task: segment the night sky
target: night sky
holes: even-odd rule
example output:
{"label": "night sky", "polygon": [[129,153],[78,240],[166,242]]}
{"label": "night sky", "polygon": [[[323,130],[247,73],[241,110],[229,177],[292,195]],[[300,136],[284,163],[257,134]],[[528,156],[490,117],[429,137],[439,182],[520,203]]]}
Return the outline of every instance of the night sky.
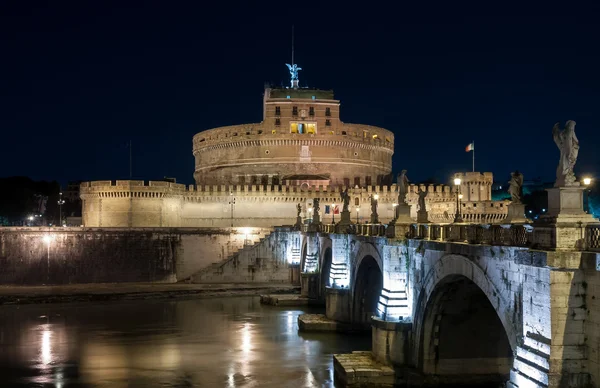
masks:
{"label": "night sky", "polygon": [[0,176],[25,175],[37,180],[76,180],[127,179],[129,175],[129,140],[133,142],[133,174],[135,179],[177,178],[178,182],[193,183],[192,135],[203,130],[226,125],[260,122],[264,82],[288,86],[289,76],[285,63],[290,61],[291,25],[296,25],[296,62],[301,66],[300,85],[334,90],[341,103],[342,121],[382,126],[396,133],[394,171],[406,167],[411,182],[434,178],[447,183],[452,172],[471,170],[471,155],[465,152],[466,145],[474,139],[476,147],[476,170],[494,172],[496,181],[508,182],[509,172],[518,169],[529,179],[536,177],[553,181],[559,153],[550,135],[554,122],[574,119],[581,148],[575,174],[600,173],[600,37],[599,6],[589,3],[575,7],[573,2],[538,2],[537,6],[503,2],[478,2],[464,7],[458,2],[445,2],[443,7],[433,2],[401,2],[392,9],[362,1],[359,8],[310,2],[245,3],[148,1],[144,2],[63,2],[5,1],[0,4],[0,33],[1,55],[0,124],[3,145],[0,151]]}

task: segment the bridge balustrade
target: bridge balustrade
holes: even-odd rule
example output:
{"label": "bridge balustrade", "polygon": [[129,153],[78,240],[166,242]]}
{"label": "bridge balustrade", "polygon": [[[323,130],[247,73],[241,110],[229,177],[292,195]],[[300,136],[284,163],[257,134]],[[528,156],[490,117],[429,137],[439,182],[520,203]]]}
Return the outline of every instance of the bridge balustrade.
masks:
{"label": "bridge balustrade", "polygon": [[[527,247],[536,246],[533,237],[533,226],[526,224],[457,224],[453,223],[441,224],[428,223],[424,224],[413,223],[409,225],[406,237],[410,239],[420,239],[434,241],[461,242],[472,244],[478,244],[500,246],[510,246]],[[385,224],[365,224],[350,224],[345,227],[346,233],[362,236],[384,237],[389,226]],[[591,251],[600,252],[600,223],[582,225],[584,237],[581,249]],[[303,232],[315,231],[326,233],[339,233],[334,224],[303,225],[298,228]]]}
{"label": "bridge balustrade", "polygon": [[593,251],[600,252],[600,224],[588,224],[585,228],[585,245],[587,250]]}

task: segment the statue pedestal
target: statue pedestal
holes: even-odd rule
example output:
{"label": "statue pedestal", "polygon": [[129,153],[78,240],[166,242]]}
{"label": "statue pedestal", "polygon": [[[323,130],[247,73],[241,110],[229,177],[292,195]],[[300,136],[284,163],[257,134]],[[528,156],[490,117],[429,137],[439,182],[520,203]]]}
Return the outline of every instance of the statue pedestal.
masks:
{"label": "statue pedestal", "polygon": [[346,210],[344,212],[344,209],[341,213],[341,219],[338,224],[343,225],[350,225],[351,223],[351,218],[350,211]]}
{"label": "statue pedestal", "polygon": [[406,203],[402,203],[396,207],[396,216],[395,223],[407,223],[409,224],[414,222],[410,216],[410,207]]}
{"label": "statue pedestal", "polygon": [[296,222],[294,226],[297,228],[300,228],[302,226],[303,222],[302,217],[298,216]]}
{"label": "statue pedestal", "polygon": [[377,224],[379,223],[378,214],[376,213],[371,213],[370,222],[372,224]]}
{"label": "statue pedestal", "polygon": [[506,223],[526,223],[530,221],[525,217],[525,205],[521,203],[511,203],[508,207],[508,211],[507,216],[504,221]]}
{"label": "statue pedestal", "polygon": [[336,224],[335,229],[336,233],[348,233],[349,227],[352,223],[350,219],[350,212],[347,210],[341,212],[341,220]]}
{"label": "statue pedestal", "polygon": [[417,213],[417,223],[428,223],[428,212],[419,210]]}
{"label": "statue pedestal", "polygon": [[588,220],[589,223],[594,220],[592,216],[584,211],[583,193],[586,188],[581,186],[567,186],[565,187],[558,187],[547,189],[548,195],[548,210],[547,214],[539,218],[551,218],[558,223],[565,222],[576,222]]}
{"label": "statue pedestal", "polygon": [[586,187],[576,186],[566,186],[547,189],[548,195],[548,210],[547,214],[540,216],[538,220],[534,223],[534,242],[538,248],[546,249],[565,250],[575,250],[583,248],[585,235],[584,230],[586,225],[597,221],[592,215],[585,212],[583,205],[583,192]]}

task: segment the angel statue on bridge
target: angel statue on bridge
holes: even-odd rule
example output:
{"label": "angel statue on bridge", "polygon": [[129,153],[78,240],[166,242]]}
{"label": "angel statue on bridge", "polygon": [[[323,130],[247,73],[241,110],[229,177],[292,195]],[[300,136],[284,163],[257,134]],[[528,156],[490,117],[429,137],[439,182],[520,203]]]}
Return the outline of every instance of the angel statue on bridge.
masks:
{"label": "angel statue on bridge", "polygon": [[341,199],[343,203],[343,210],[341,211],[345,212],[349,211],[350,196],[348,193],[348,188],[347,188],[342,192],[341,193]]}
{"label": "angel statue on bridge", "polygon": [[508,182],[509,186],[508,191],[511,196],[512,202],[516,204],[521,204],[522,195],[523,175],[518,170],[510,174],[512,179]]}
{"label": "angel statue on bridge", "polygon": [[579,147],[579,142],[575,134],[575,129],[576,121],[570,120],[565,123],[565,128],[561,131],[558,121],[553,128],[553,138],[560,151],[560,158],[556,173],[557,179],[554,186],[556,187],[571,186],[575,185],[574,165],[575,165],[578,155]]}

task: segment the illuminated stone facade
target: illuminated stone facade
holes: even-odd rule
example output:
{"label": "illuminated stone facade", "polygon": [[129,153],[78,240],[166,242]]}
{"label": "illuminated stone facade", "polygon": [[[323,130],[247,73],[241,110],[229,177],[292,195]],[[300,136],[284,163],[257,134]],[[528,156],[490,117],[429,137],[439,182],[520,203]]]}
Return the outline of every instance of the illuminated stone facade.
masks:
{"label": "illuminated stone facade", "polygon": [[198,185],[230,184],[251,184],[275,185],[298,179],[312,180],[324,185],[360,187],[379,184],[390,174],[394,144],[393,132],[373,126],[343,123],[340,119],[340,102],[334,99],[333,92],[313,89],[265,89],[262,123],[237,125],[212,129],[196,134],[193,139],[193,152],[195,159],[194,179]]}
{"label": "illuminated stone facade", "polygon": [[[314,198],[320,198],[322,222],[327,223],[334,221],[333,214],[325,214],[325,206],[341,203],[341,192],[348,186],[352,201],[350,209],[353,222],[368,223],[371,215],[371,196],[377,193],[379,222],[387,223],[393,219],[398,198],[397,186],[391,183],[391,168],[394,149],[394,134],[386,129],[365,125],[343,123],[340,119],[340,102],[334,99],[333,92],[314,89],[266,88],[264,98],[262,123],[216,128],[198,133],[193,137],[194,173],[196,184],[188,186],[171,182],[117,181],[83,182],[81,186],[83,225],[93,227],[267,227],[295,224],[297,215],[297,203],[302,205],[301,216],[305,219],[311,217],[309,209]],[[491,173],[465,173],[461,209],[465,221],[496,222],[506,217],[505,204],[491,202]],[[426,204],[430,222],[452,222],[456,209],[456,192],[448,186],[411,186],[405,200],[411,207],[411,216],[416,219],[419,188],[427,191]]]}

